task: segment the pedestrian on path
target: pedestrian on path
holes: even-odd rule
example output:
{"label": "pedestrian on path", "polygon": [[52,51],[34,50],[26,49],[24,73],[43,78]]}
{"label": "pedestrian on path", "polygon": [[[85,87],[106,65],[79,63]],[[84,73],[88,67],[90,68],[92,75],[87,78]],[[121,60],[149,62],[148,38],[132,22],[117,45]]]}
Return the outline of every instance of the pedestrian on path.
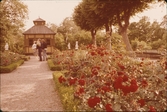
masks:
{"label": "pedestrian on path", "polygon": [[45,40],[46,39],[42,39],[41,48],[42,46],[42,55],[43,61],[46,61],[47,57],[46,50],[47,52],[47,44]]}
{"label": "pedestrian on path", "polygon": [[38,51],[39,61],[42,61],[42,57],[41,54],[42,52],[41,39],[38,39],[37,42],[37,47]]}
{"label": "pedestrian on path", "polygon": [[34,56],[37,56],[37,42],[35,40],[32,46],[32,48]]}

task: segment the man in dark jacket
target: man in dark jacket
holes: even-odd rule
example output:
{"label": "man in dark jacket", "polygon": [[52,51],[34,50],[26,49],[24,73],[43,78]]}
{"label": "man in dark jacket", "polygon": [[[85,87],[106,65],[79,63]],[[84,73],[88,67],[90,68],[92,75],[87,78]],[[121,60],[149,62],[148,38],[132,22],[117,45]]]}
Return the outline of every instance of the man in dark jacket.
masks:
{"label": "man in dark jacket", "polygon": [[39,61],[42,61],[42,55],[41,57],[42,48],[41,39],[38,39],[37,42],[37,47],[39,59]]}

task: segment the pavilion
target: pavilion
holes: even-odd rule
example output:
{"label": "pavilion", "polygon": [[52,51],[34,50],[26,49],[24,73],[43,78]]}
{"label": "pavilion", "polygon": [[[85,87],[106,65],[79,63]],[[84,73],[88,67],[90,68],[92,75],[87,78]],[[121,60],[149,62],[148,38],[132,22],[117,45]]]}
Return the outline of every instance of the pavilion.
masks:
{"label": "pavilion", "polygon": [[33,52],[32,48],[31,48],[34,41],[37,41],[37,39],[45,39],[47,43],[47,53],[51,54],[53,52],[55,43],[54,37],[56,33],[50,29],[46,26],[45,25],[45,20],[44,20],[40,18],[37,19],[33,21],[34,25],[35,26],[33,26],[29,29],[23,33],[24,37],[24,44],[25,54],[32,54]]}

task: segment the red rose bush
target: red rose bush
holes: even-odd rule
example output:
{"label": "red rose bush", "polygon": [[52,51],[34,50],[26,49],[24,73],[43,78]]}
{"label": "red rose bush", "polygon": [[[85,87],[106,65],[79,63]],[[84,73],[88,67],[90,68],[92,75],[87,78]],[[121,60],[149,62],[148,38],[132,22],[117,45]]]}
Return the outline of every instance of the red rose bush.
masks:
{"label": "red rose bush", "polygon": [[59,77],[59,82],[66,86],[73,86],[75,90],[74,94],[74,98],[79,99],[80,103],[77,108],[78,110],[101,111],[162,111],[166,110],[167,105],[167,101],[166,96],[167,98],[166,90],[167,80],[166,59],[164,58],[155,61],[155,60],[144,59],[132,58],[128,57],[126,54],[118,52],[110,51],[106,50],[105,47],[95,47],[91,45],[87,47],[87,51],[71,51],[67,51],[62,54],[62,51],[56,54],[54,59],[58,64],[59,60],[62,64],[66,64],[66,70],[69,70],[63,76]]}

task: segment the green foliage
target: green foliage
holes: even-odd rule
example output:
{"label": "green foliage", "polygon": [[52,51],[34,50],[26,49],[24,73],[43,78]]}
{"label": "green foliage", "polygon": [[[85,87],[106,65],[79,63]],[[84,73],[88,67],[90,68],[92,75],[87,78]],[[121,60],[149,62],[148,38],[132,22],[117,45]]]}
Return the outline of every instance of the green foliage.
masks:
{"label": "green foliage", "polygon": [[64,36],[62,34],[58,33],[57,33],[55,37],[55,48],[56,48],[62,51],[63,50],[65,50],[67,46],[66,45],[65,41],[64,40]]}
{"label": "green foliage", "polygon": [[50,69],[50,70],[55,71],[59,71],[63,69],[63,66],[61,65],[55,65],[52,60],[53,59],[48,59],[47,62]]}
{"label": "green foliage", "polygon": [[23,61],[28,61],[30,58],[30,56],[22,55],[21,54],[21,59],[25,60]]}
{"label": "green foliage", "polygon": [[0,2],[0,13],[1,17],[0,26],[0,39],[1,51],[4,51],[4,47],[3,47],[6,41],[9,45],[9,49],[13,52],[23,53],[23,38],[22,33],[24,25],[24,21],[28,16],[28,9],[26,5],[22,2],[19,0],[11,0],[13,1],[7,0],[2,0],[4,1]]}
{"label": "green foliage", "polygon": [[165,28],[162,27],[159,23],[155,21],[152,23],[149,22],[149,18],[145,16],[143,17],[138,21],[140,22],[135,22],[131,23],[129,27],[130,33],[128,35],[131,42],[132,46],[135,51],[136,47],[136,43],[139,48],[139,46],[142,47],[144,49],[157,49],[162,45],[166,45],[166,32]]}
{"label": "green foliage", "polygon": [[[147,59],[137,59],[128,57],[125,53],[117,51],[109,51],[103,46],[99,47],[95,47],[91,45],[87,46],[87,51],[85,51],[85,56],[81,57],[80,58],[79,54],[84,55],[79,51],[67,51],[59,52],[57,51],[54,57],[55,62],[60,61],[62,65],[69,65],[64,69],[68,70],[62,75],[55,75],[60,83],[65,87],[70,87],[73,89],[65,90],[60,91],[65,94],[63,97],[66,100],[63,100],[64,104],[69,105],[70,102],[72,105],[65,107],[71,107],[69,111],[74,111],[77,106],[77,111],[105,111],[109,110],[118,111],[149,111],[151,107],[158,111],[162,111],[166,109],[167,104],[166,101],[165,86],[167,82],[166,77],[166,58],[164,57],[158,61],[154,61]],[[76,100],[75,99],[80,101],[78,104],[72,102]],[[68,98],[71,102],[66,101]],[[109,104],[111,108],[107,108]],[[66,92],[69,91],[70,95]],[[145,103],[141,103],[142,100]],[[158,104],[154,103],[158,101]],[[72,108],[73,104],[75,104]],[[140,43],[144,44],[143,42]]]}
{"label": "green foliage", "polygon": [[58,78],[61,76],[63,76],[63,73],[61,72],[54,72],[53,75],[53,79],[55,83],[56,87],[56,88],[58,91],[59,95],[61,99],[61,101],[66,112],[67,111],[77,111],[77,107],[78,103],[79,103],[81,102],[77,99],[74,99],[73,92],[74,94],[74,88],[71,86],[65,86],[60,83],[59,82]]}
{"label": "green foliage", "polygon": [[0,66],[6,66],[14,62],[16,62],[21,59],[22,59],[20,54],[8,51],[4,51],[6,52],[0,52]]}
{"label": "green foliage", "polygon": [[11,72],[17,68],[19,66],[24,63],[24,60],[18,60],[18,61],[10,64],[6,66],[0,66],[0,73],[7,73]]}

